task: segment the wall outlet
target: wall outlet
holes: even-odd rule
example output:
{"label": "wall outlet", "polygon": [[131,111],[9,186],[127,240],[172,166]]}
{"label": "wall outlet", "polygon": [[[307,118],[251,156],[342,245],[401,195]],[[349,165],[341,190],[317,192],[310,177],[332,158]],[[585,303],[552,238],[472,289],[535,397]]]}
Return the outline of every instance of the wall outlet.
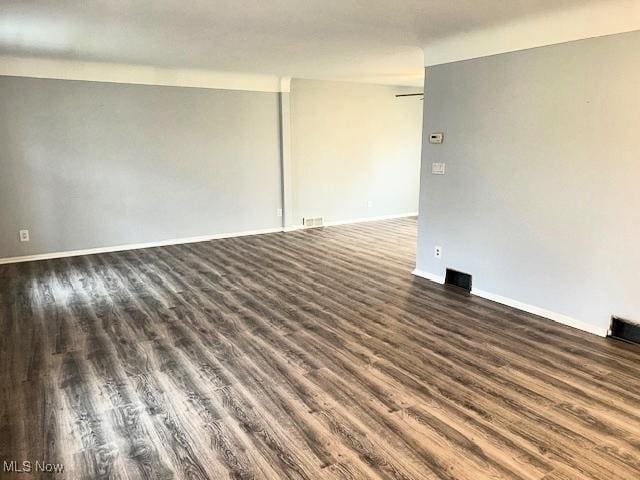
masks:
{"label": "wall outlet", "polygon": [[442,258],[442,247],[440,246],[435,246],[434,249],[434,257],[438,259]]}
{"label": "wall outlet", "polygon": [[20,230],[19,233],[19,241],[22,242],[28,242],[30,241],[30,237],[29,230]]}
{"label": "wall outlet", "polygon": [[283,212],[282,208],[278,208],[276,212],[277,217],[281,217],[283,216]]}
{"label": "wall outlet", "polygon": [[367,203],[367,207],[370,208],[373,206],[373,202],[370,200],[368,200]]}

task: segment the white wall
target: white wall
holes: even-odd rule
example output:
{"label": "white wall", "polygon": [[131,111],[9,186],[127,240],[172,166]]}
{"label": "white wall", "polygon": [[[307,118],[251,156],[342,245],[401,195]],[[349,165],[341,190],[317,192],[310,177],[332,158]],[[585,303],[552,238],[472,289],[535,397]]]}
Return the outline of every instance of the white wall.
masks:
{"label": "white wall", "polygon": [[[415,98],[396,99],[393,94],[421,90],[362,84],[294,80],[291,94],[56,79],[0,76],[0,259],[156,242],[282,227],[276,211],[283,206],[282,163],[287,167],[285,201],[295,216],[289,224],[302,224],[302,216],[323,216],[329,221],[417,212],[422,101]],[[31,242],[19,243],[18,230],[30,229]],[[289,156],[287,137],[294,155]],[[291,117],[286,107],[291,100]]]}
{"label": "white wall", "polygon": [[[574,318],[590,330],[605,331],[613,314],[640,321],[640,83],[640,31],[431,67],[427,69],[424,138],[417,268],[430,275],[442,276],[447,266],[472,274],[475,288]],[[445,132],[445,144],[431,146],[427,140],[429,132]],[[446,162],[446,176],[430,175],[432,162]],[[443,246],[443,258],[437,261],[432,254],[435,245]]]}
{"label": "white wall", "polygon": [[291,92],[292,169],[293,224],[302,224],[303,217],[323,216],[326,222],[416,212],[418,204],[422,111],[422,102],[419,97],[395,98],[396,93],[421,92],[420,88],[395,87],[352,83],[304,80],[292,80]]}
{"label": "white wall", "polygon": [[[159,241],[171,239],[279,227],[281,222],[276,213],[281,204],[280,179],[279,108],[278,93],[223,90],[9,77],[0,78],[0,258]],[[18,231],[24,228],[31,230],[31,242],[18,243]]]}

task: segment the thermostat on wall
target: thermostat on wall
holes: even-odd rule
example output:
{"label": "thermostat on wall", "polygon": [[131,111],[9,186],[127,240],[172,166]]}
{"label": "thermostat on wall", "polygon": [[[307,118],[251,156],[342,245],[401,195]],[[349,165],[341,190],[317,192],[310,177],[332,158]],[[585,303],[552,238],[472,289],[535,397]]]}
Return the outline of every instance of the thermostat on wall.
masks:
{"label": "thermostat on wall", "polygon": [[431,173],[435,175],[445,175],[446,171],[446,164],[444,163],[432,163],[432,169]]}
{"label": "thermostat on wall", "polygon": [[429,142],[432,144],[442,144],[443,142],[444,137],[443,133],[439,132],[438,133],[434,133],[430,134],[429,138]]}

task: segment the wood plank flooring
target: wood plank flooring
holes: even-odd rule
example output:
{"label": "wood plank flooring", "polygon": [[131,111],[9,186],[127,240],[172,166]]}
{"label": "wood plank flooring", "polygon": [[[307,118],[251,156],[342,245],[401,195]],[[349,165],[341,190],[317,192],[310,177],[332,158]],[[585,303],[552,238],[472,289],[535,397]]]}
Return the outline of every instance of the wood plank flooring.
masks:
{"label": "wood plank flooring", "polygon": [[640,479],[640,348],[599,338],[478,298],[465,296],[413,276],[416,235],[415,218],[388,221],[3,266],[0,271],[0,461],[40,461],[64,464],[62,475],[1,473],[2,478],[137,479],[488,479]]}

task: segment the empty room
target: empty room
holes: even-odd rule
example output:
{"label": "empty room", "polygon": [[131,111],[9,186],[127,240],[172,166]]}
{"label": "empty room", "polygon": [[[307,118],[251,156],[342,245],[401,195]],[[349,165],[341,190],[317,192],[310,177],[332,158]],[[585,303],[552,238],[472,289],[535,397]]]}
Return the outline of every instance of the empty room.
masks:
{"label": "empty room", "polygon": [[140,1],[4,0],[0,2],[0,479],[213,479],[639,480],[640,474],[640,3],[636,0],[480,0]]}

